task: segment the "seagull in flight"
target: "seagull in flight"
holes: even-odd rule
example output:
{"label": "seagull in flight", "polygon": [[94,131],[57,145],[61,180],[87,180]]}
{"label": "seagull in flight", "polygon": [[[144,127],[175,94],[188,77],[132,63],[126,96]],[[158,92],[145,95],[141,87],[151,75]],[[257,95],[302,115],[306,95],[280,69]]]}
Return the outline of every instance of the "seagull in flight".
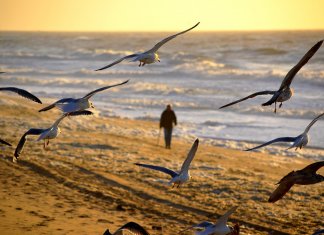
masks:
{"label": "seagull in flight", "polygon": [[234,227],[231,227],[227,225],[228,219],[231,214],[234,213],[238,206],[234,206],[236,207],[233,207],[229,210],[222,216],[218,219],[216,223],[208,222],[209,221],[204,221],[198,224],[192,226],[180,232],[182,233],[185,231],[192,229],[199,229],[203,231],[198,231],[194,234],[197,235],[220,235],[239,234],[239,225],[235,225]]}
{"label": "seagull in flight", "polygon": [[90,108],[94,108],[93,102],[89,101],[89,100],[92,96],[99,92],[106,90],[110,88],[122,85],[127,83],[130,80],[128,80],[121,83],[113,85],[103,87],[95,90],[85,95],[84,97],[75,99],[76,98],[65,98],[61,99],[50,105],[38,111],[41,112],[46,111],[51,109],[55,107],[59,108],[62,112],[67,113],[78,111],[81,111]]}
{"label": "seagull in flight", "polygon": [[117,60],[110,64],[106,66],[96,70],[95,71],[103,70],[113,66],[121,62],[126,59],[132,59],[131,62],[139,61],[140,62],[139,67],[147,64],[151,64],[156,62],[160,62],[160,59],[157,53],[160,47],[164,45],[164,44],[180,35],[185,33],[193,29],[198,26],[200,22],[197,23],[197,24],[192,27],[188,29],[178,33],[170,36],[157,43],[154,47],[149,50],[142,53],[137,53],[129,55]]}
{"label": "seagull in flight", "polygon": [[10,91],[16,93],[21,96],[28,99],[38,103],[42,104],[41,100],[32,94],[25,90],[19,88],[13,87],[0,87],[0,91]]}
{"label": "seagull in flight", "polygon": [[66,113],[62,115],[59,119],[57,119],[51,127],[46,129],[37,129],[33,128],[27,131],[21,138],[15,150],[13,161],[13,162],[17,162],[18,159],[20,155],[27,140],[27,136],[32,135],[39,135],[39,137],[36,141],[44,140],[44,149],[46,149],[46,146],[49,145],[49,140],[52,139],[56,138],[61,132],[60,128],[58,126],[62,120],[66,117],[71,116],[87,115],[91,115],[94,114],[90,111],[78,111],[76,112]]}
{"label": "seagull in flight", "polygon": [[269,202],[275,202],[282,198],[290,189],[294,184],[305,185],[307,185],[319,183],[324,181],[324,176],[315,173],[320,169],[320,168],[324,166],[324,161],[319,161],[321,162],[316,162],[311,164],[307,166],[301,170],[293,171],[288,174],[281,179],[277,184],[279,184],[279,185],[271,195],[268,201]]}
{"label": "seagull in flight", "polygon": [[138,224],[134,222],[130,222],[124,225],[120,228],[114,233],[113,234],[107,229],[103,235],[121,235],[126,234],[124,233],[125,231],[127,235],[128,234],[135,235],[149,235],[149,234],[143,227]]}
{"label": "seagull in flight", "polygon": [[196,139],[191,148],[187,156],[187,157],[182,165],[180,172],[178,173],[174,171],[164,167],[151,165],[143,164],[139,163],[135,163],[135,165],[159,171],[167,174],[171,176],[172,177],[168,184],[169,185],[173,184],[172,185],[172,189],[176,184],[178,189],[181,184],[182,184],[186,182],[190,179],[189,168],[190,165],[195,155],[198,148],[199,141],[200,140]]}
{"label": "seagull in flight", "polygon": [[321,40],[314,45],[302,58],[287,74],[282,82],[280,87],[279,90],[275,91],[271,91],[269,90],[257,92],[252,94],[248,96],[230,103],[219,108],[221,109],[230,106],[248,99],[253,98],[260,95],[272,95],[272,98],[268,101],[267,102],[262,104],[262,106],[269,106],[273,104],[274,103],[275,104],[275,108],[274,112],[276,113],[277,109],[277,103],[280,103],[279,108],[281,108],[283,102],[287,101],[291,98],[293,94],[293,90],[290,86],[292,82],[293,79],[298,72],[309,60],[317,51],[321,46],[323,42],[323,40]]}
{"label": "seagull in flight", "polygon": [[8,146],[13,146],[11,144],[1,139],[0,138],[0,143]]}
{"label": "seagull in flight", "polygon": [[280,137],[255,147],[250,149],[245,150],[245,151],[249,151],[261,148],[262,147],[269,145],[273,143],[282,142],[290,142],[294,143],[287,149],[296,148],[295,150],[297,150],[299,148],[301,149],[307,145],[310,139],[308,133],[310,129],[324,114],[324,113],[323,113],[319,115],[314,119],[311,122],[306,128],[303,133],[299,135],[296,137]]}

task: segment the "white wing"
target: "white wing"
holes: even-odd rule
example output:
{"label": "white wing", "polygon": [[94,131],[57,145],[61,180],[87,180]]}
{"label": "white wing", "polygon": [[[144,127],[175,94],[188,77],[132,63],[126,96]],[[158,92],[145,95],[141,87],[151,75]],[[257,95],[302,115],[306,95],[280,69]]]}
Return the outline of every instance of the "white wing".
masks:
{"label": "white wing", "polygon": [[235,211],[238,207],[239,206],[235,206],[233,207],[229,210],[222,216],[218,219],[216,224],[218,225],[222,225],[226,226],[228,219],[231,214],[235,212]]}
{"label": "white wing", "polygon": [[198,148],[199,140],[200,139],[196,139],[192,146],[192,147],[189,152],[185,161],[184,162],[182,166],[179,174],[180,174],[185,171],[188,171],[190,165],[195,155]]}
{"label": "white wing", "polygon": [[201,23],[199,21],[197,24],[190,28],[186,30],[170,36],[157,43],[153,48],[145,52],[146,53],[156,53],[159,48],[166,43],[179,35],[183,34],[191,30],[196,27]]}

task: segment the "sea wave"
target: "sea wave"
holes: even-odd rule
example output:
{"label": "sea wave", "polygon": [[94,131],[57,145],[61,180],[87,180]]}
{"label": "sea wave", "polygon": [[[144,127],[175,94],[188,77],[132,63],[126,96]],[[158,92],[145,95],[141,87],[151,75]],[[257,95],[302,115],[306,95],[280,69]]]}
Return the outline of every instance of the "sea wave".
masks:
{"label": "sea wave", "polygon": [[287,53],[287,51],[281,49],[268,47],[263,48],[255,49],[255,52],[259,53],[263,55],[282,55]]}

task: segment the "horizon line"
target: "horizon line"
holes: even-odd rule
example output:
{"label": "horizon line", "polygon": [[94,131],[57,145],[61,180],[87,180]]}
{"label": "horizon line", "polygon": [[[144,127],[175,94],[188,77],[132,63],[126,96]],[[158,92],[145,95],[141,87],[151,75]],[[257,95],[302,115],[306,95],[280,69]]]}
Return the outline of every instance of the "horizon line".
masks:
{"label": "horizon line", "polygon": [[[109,30],[60,30],[12,30],[0,29],[0,32],[30,32],[51,33],[102,33],[153,33],[174,32],[179,32],[177,31],[165,31],[167,30],[159,31],[156,30],[150,31],[145,30],[141,31],[123,30],[119,31]],[[201,30],[193,32],[191,33],[202,33],[223,32],[274,32],[295,31],[324,31],[324,27],[323,29],[230,29],[208,30]]]}

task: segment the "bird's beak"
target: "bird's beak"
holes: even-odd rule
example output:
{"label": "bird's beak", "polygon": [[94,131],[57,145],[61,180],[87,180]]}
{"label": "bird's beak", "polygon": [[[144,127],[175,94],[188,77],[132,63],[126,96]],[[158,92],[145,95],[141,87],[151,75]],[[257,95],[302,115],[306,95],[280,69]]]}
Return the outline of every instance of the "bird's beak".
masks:
{"label": "bird's beak", "polygon": [[94,105],[91,105],[91,108],[95,108]]}

